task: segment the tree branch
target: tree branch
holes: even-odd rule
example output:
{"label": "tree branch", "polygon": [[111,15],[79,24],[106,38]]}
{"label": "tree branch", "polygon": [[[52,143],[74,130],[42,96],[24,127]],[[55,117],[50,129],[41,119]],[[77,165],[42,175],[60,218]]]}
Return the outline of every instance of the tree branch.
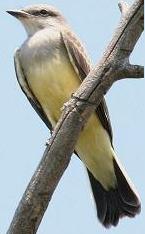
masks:
{"label": "tree branch", "polygon": [[61,177],[69,163],[72,154],[74,150],[77,139],[81,130],[93,111],[95,110],[103,96],[110,88],[115,81],[126,78],[139,78],[143,77],[143,66],[129,65],[129,57],[143,30],[143,12],[144,0],[135,0],[133,5],[126,11],[124,5],[121,5],[122,19],[115,33],[111,42],[107,48],[101,60],[94,70],[92,70],[68,103],[64,104],[64,109],[61,117],[53,133],[49,143],[44,153],[43,157],[24,194],[15,213],[14,217],[7,233],[8,234],[31,234],[36,232],[46,209],[51,199],[53,193]]}
{"label": "tree branch", "polygon": [[118,4],[120,10],[122,14],[123,17],[127,12],[129,8],[129,6],[126,2],[122,1],[121,0]]}
{"label": "tree branch", "polygon": [[143,78],[144,76],[144,67],[139,65],[135,65],[129,64],[128,65],[126,64],[123,70],[124,70],[124,79],[127,78]]}

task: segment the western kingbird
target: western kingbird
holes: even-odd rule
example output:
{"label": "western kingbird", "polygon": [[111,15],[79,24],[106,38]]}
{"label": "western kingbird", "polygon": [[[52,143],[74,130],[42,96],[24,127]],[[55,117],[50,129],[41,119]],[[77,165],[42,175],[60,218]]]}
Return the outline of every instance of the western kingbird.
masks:
{"label": "western kingbird", "polygon": [[[27,33],[28,38],[16,52],[14,57],[16,73],[19,84],[33,107],[51,131],[54,128],[61,114],[61,108],[65,102],[69,99],[89,72],[91,67],[89,60],[82,45],[71,30],[62,14],[53,7],[48,5],[33,5],[20,10],[6,11],[21,21]],[[74,150],[85,165],[87,169],[96,205],[98,218],[105,227],[115,226],[118,224],[119,218],[124,216],[133,217],[140,212],[141,205],[139,197],[135,189],[115,154],[112,141],[112,131],[108,112],[104,97],[95,112],[91,116],[81,133]]]}

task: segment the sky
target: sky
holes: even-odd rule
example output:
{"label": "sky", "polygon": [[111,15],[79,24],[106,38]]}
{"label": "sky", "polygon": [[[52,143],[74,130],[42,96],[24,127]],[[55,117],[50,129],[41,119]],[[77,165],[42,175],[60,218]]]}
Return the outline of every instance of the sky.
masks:
{"label": "sky", "polygon": [[[145,227],[145,188],[144,184],[145,178],[145,120],[145,94],[144,89],[145,83],[144,79],[130,79],[116,82],[108,93],[106,98],[111,118],[114,136],[114,146],[119,157],[136,187],[140,195],[142,203],[142,213],[133,219],[126,218],[122,219],[117,227],[106,230],[98,221],[96,215],[96,211],[91,197],[91,193],[85,169],[76,156],[72,157],[71,162],[64,174],[55,192],[38,230],[37,234],[45,234],[49,233],[58,234],[97,234],[113,234],[142,233]],[[0,123],[0,182],[1,186],[0,201],[0,234],[6,233],[13,216],[16,208],[26,188],[28,183],[36,168],[44,152],[46,140],[50,137],[49,131],[30,105],[20,89],[17,82],[14,69],[13,56],[15,49],[19,47],[27,37],[21,23],[4,12],[9,9],[20,8],[27,5],[39,3],[44,3],[44,1],[30,1],[6,0],[0,2],[0,14],[1,18],[0,25],[1,30],[0,49],[1,56],[0,63],[0,104],[1,108]],[[52,4],[62,11],[74,30],[84,43],[94,64],[101,58],[103,52],[111,38],[120,19],[120,13],[117,4],[118,0],[83,0],[75,1],[61,0],[47,1],[45,3]],[[131,57],[131,62],[135,64],[144,64],[144,53],[145,47],[142,36],[138,42]],[[133,1],[126,1],[131,3]]]}

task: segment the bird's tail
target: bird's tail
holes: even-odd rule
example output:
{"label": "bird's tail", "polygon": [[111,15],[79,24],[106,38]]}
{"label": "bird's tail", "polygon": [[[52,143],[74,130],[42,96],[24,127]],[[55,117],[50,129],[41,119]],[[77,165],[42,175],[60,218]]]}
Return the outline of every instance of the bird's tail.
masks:
{"label": "bird's tail", "polygon": [[125,217],[123,216],[133,217],[140,212],[141,208],[140,200],[134,187],[131,183],[125,171],[121,167],[120,163],[118,162],[116,158],[114,158],[113,161],[114,165],[114,169],[117,180],[117,185],[115,189],[105,190],[101,183],[96,180],[92,174],[88,171],[90,181],[95,201],[97,209],[97,214],[100,221],[106,228],[110,227],[111,225],[115,226],[119,223],[119,218]]}

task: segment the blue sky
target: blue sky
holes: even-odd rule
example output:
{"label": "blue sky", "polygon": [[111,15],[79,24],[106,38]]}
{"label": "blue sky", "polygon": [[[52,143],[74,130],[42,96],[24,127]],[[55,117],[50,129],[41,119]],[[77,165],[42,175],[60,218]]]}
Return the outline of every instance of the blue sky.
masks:
{"label": "blue sky", "polygon": [[[106,230],[101,226],[96,217],[96,212],[91,198],[89,185],[85,170],[80,161],[74,155],[70,164],[59,184],[55,192],[51,202],[38,231],[38,234],[45,234],[49,233],[58,234],[97,234],[95,233],[103,234],[107,232],[109,234],[141,233],[144,229],[145,211],[145,188],[144,184],[145,178],[145,149],[144,145],[145,133],[145,103],[144,80],[129,80],[118,81],[107,94],[107,101],[111,117],[114,135],[114,144],[118,155],[139,192],[142,202],[142,213],[134,219],[122,219],[117,227]],[[44,3],[44,1],[28,1],[9,0],[0,2],[1,28],[1,38],[0,49],[1,53],[0,66],[0,77],[1,81],[0,92],[0,104],[1,108],[0,127],[0,182],[1,186],[0,201],[0,233],[6,233],[6,232],[18,203],[44,151],[46,139],[50,136],[47,128],[39,118],[30,105],[21,91],[16,80],[13,62],[13,56],[15,48],[19,47],[26,37],[25,31],[18,21],[4,12],[8,9],[20,8],[29,4],[40,3]],[[119,21],[120,15],[117,4],[118,0],[85,0],[75,1],[61,0],[45,1],[45,3],[53,4],[63,12],[75,31],[84,43],[94,64],[99,60]],[[143,35],[137,45],[131,58],[131,62],[139,64],[144,64],[144,52]]]}

